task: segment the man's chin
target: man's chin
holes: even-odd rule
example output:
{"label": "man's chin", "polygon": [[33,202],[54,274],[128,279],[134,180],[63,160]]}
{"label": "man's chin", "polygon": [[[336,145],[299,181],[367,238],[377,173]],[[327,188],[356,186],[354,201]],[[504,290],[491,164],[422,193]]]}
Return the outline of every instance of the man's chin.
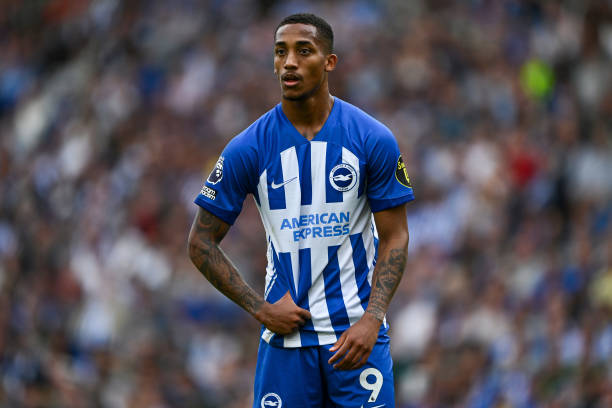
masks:
{"label": "man's chin", "polygon": [[283,92],[282,94],[282,98],[286,100],[293,101],[300,101],[306,99],[306,94],[302,93],[287,92]]}

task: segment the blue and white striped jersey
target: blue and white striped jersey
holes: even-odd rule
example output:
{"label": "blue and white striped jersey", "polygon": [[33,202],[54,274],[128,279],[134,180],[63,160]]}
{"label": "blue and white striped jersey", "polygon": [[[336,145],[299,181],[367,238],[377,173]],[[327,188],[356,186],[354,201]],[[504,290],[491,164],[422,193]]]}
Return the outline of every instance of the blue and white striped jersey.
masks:
{"label": "blue and white striped jersey", "polygon": [[[362,316],[367,306],[377,250],[377,235],[372,213],[399,205],[415,198],[394,136],[384,125],[351,104],[336,98],[332,110],[321,131],[310,141],[301,135],[283,113],[280,104],[265,114],[244,131],[229,142],[194,202],[229,224],[233,224],[248,192],[254,196],[266,233],[268,242],[265,299],[273,304],[288,291],[297,305],[310,311],[312,318],[298,332],[285,336],[276,335],[266,329],[262,334],[263,339],[275,346],[292,347],[333,344],[342,333]],[[388,330],[385,322],[381,330]]]}

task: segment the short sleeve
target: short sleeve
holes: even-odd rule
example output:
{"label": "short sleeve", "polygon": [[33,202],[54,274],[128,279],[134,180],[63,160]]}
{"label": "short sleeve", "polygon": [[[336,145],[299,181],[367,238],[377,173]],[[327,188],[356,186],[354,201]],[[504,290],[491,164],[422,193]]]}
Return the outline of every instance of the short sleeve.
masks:
{"label": "short sleeve", "polygon": [[257,163],[256,149],[246,141],[245,134],[241,134],[228,143],[205,182],[200,193],[193,202],[229,224],[233,224],[240,213],[247,194],[252,193],[256,187]]}
{"label": "short sleeve", "polygon": [[366,170],[367,174],[367,195],[370,206],[373,212],[381,211],[414,200],[413,190],[396,139],[388,129],[383,127],[369,134],[365,141],[367,156]]}

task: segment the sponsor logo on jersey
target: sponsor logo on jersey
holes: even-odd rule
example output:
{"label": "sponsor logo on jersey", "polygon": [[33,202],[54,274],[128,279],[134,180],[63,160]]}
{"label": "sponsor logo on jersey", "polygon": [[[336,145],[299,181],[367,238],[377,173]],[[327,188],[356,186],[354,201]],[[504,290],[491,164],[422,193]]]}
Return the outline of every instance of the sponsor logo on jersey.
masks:
{"label": "sponsor logo on jersey", "polygon": [[277,189],[297,179],[297,176],[285,181],[278,184],[277,184],[274,182],[272,182],[271,187],[273,189]]}
{"label": "sponsor logo on jersey", "polygon": [[215,200],[217,192],[213,189],[206,186],[203,186],[200,193],[211,200]]}
{"label": "sponsor logo on jersey", "polygon": [[406,168],[405,164],[401,155],[398,157],[397,164],[395,174],[395,176],[398,182],[403,185],[407,187],[412,188],[411,186],[409,177]]}
{"label": "sponsor logo on jersey", "polygon": [[213,169],[207,179],[208,182],[213,185],[218,183],[222,179],[223,175],[223,171],[224,157],[220,156]]}
{"label": "sponsor logo on jersey", "polygon": [[281,408],[282,406],[282,401],[279,395],[275,393],[267,393],[261,400],[261,408]]}
{"label": "sponsor logo on jersey", "polygon": [[306,214],[299,217],[287,218],[283,218],[280,230],[292,230],[292,235],[295,242],[309,238],[320,238],[335,237],[349,234],[350,212],[338,212]]}
{"label": "sponsor logo on jersey", "polygon": [[357,174],[354,168],[350,165],[346,163],[341,163],[337,165],[330,171],[329,178],[330,183],[335,190],[343,192],[351,190],[357,183]]}

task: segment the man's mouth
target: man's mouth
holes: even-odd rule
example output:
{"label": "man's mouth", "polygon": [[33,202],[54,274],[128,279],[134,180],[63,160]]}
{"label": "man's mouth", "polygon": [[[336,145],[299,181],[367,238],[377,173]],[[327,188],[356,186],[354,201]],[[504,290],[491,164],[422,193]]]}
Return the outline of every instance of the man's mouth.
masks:
{"label": "man's mouth", "polygon": [[300,76],[293,74],[285,74],[281,76],[281,78],[282,82],[285,86],[290,87],[297,85],[300,80]]}

